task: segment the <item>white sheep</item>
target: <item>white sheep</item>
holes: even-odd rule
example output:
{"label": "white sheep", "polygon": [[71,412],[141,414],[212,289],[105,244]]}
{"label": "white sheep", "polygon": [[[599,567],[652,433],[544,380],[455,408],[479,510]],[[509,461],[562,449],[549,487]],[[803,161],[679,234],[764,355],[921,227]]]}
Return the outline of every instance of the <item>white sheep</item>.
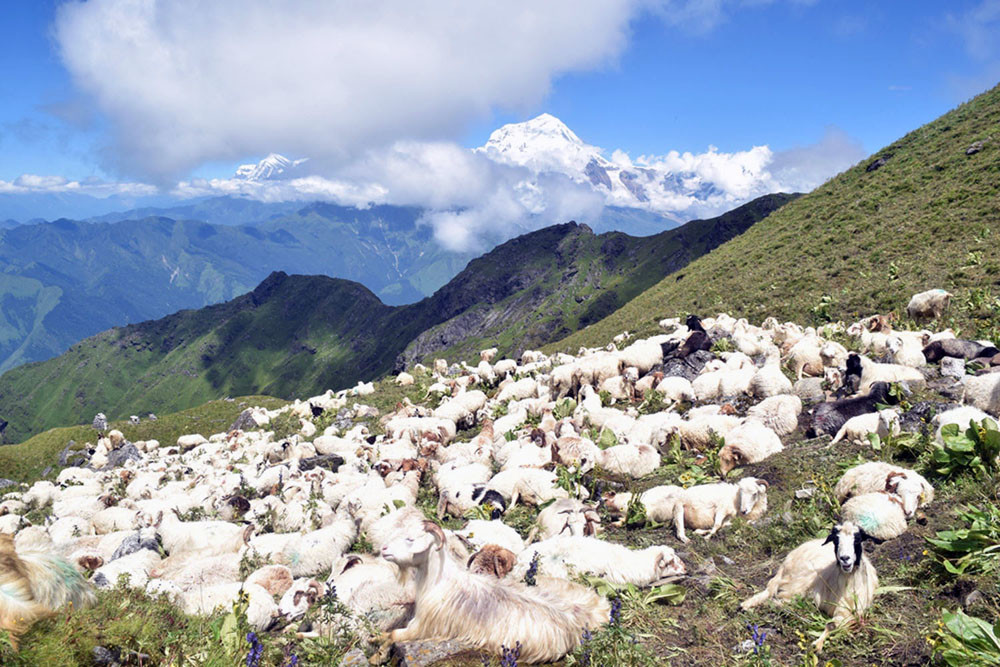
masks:
{"label": "white sheep", "polygon": [[523,577],[536,553],[539,555],[539,573],[551,577],[570,578],[572,571],[601,577],[614,584],[632,584],[639,587],[649,586],[665,578],[686,573],[686,567],[671,547],[662,545],[634,551],[623,545],[603,541],[594,537],[560,536],[527,546],[518,557],[518,563],[511,575],[517,578]]}
{"label": "white sheep", "polygon": [[425,639],[453,640],[477,649],[499,654],[502,646],[510,647],[520,642],[520,659],[527,663],[556,661],[575,648],[585,630],[596,629],[607,621],[609,606],[606,600],[587,588],[567,582],[551,585],[527,587],[468,572],[463,564],[452,558],[444,547],[445,537],[438,525],[427,523],[423,532],[412,536],[402,536],[382,549],[383,557],[399,566],[402,571],[415,573],[416,591],[413,617],[406,627],[390,632],[374,660],[384,660],[392,643]]}
{"label": "white sheep", "polygon": [[926,365],[926,360],[923,354],[923,346],[922,342],[911,337],[905,337],[901,336],[897,333],[889,336],[886,340],[886,346],[890,354],[893,363],[900,365],[916,368]]}
{"label": "white sheep", "polygon": [[903,502],[903,508],[907,517],[913,516],[917,508],[932,502],[934,498],[934,488],[924,477],[912,470],[884,462],[875,461],[858,465],[846,471],[835,486],[834,493],[840,503],[844,503],[847,499],[857,495],[882,491],[889,491],[899,496]]}
{"label": "white sheep", "polygon": [[655,448],[645,444],[637,445],[626,444],[613,446],[601,451],[597,460],[597,465],[601,468],[614,474],[625,475],[635,478],[640,478],[653,473],[660,466],[661,460],[660,454]]}
{"label": "white sheep", "polygon": [[677,402],[686,401],[690,402],[695,400],[694,392],[690,381],[683,377],[679,376],[669,376],[663,378],[655,387],[656,392],[663,394],[664,398]]}
{"label": "white sheep", "polygon": [[988,419],[995,422],[996,420],[988,414],[976,407],[970,406],[961,406],[935,415],[932,421],[933,425],[936,426],[936,441],[940,444],[944,444],[941,433],[943,427],[950,424],[958,425],[960,433],[969,428],[971,421],[981,425],[984,419]]}
{"label": "white sheep", "polygon": [[[644,508],[647,520],[658,523],[666,523],[673,520],[675,504],[673,497],[683,491],[683,487],[672,485],[661,485],[648,489],[640,494],[639,500]],[[614,516],[620,516],[624,515],[635,494],[628,492],[623,492],[610,495],[605,497],[605,507]]]}
{"label": "white sheep", "polygon": [[753,374],[748,389],[750,394],[758,399],[771,397],[776,395],[792,393],[792,383],[784,374],[781,368],[780,352],[773,344],[767,348],[764,365]]}
{"label": "white sheep", "polygon": [[[516,554],[524,550],[524,541],[516,530],[498,520],[487,521],[478,519],[468,521],[462,530],[458,530],[454,533],[470,545],[471,550],[478,550],[488,544],[494,544],[507,549]],[[541,512],[545,512],[550,508],[563,501],[557,501]]]}
{"label": "white sheep", "polygon": [[739,515],[752,522],[763,516],[767,509],[767,493],[768,483],[764,480],[746,476],[737,483],[718,483],[693,486],[671,496],[673,503],[672,516],[677,537],[684,543],[690,542],[685,533],[685,527],[689,527],[709,539],[731,521],[733,517]]}
{"label": "white sheep", "polygon": [[725,438],[725,444],[719,452],[720,470],[724,475],[738,466],[759,462],[774,454],[783,450],[783,446],[779,437],[774,431],[755,419],[748,419],[730,431]]}
{"label": "white sheep", "polygon": [[249,602],[246,618],[250,626],[257,631],[264,631],[273,623],[278,614],[278,608],[269,592],[257,584],[230,583],[192,589],[181,596],[181,607],[187,614],[208,616],[218,609],[229,610],[242,591],[248,595]]}
{"label": "white sheep", "polygon": [[[823,614],[832,617],[835,628],[863,614],[872,603],[878,584],[877,572],[862,550],[862,542],[872,538],[854,523],[847,522],[835,526],[829,536],[808,541],[793,550],[786,556],[774,577],[769,580],[764,590],[744,601],[741,606],[745,611],[772,599],[779,604],[799,596],[809,597]],[[833,628],[828,625],[814,645],[817,652],[821,652],[826,639]],[[833,548],[826,546],[832,542]]]}
{"label": "white sheep", "polygon": [[770,428],[779,436],[785,436],[794,432],[798,426],[798,420],[802,410],[802,399],[794,394],[780,394],[766,398],[747,410],[747,418],[756,420]]}
{"label": "white sheep", "polygon": [[867,393],[875,382],[884,382],[888,383],[905,382],[915,386],[921,386],[925,381],[923,374],[915,368],[897,364],[877,363],[862,354],[860,358],[862,373],[859,388],[861,394]]}
{"label": "white sheep", "polygon": [[874,434],[883,440],[891,436],[898,436],[901,431],[899,413],[893,409],[884,409],[877,412],[868,413],[856,416],[847,420],[829,444],[834,445],[846,438],[848,442],[860,444],[864,444],[870,434]]}
{"label": "white sheep", "polygon": [[1000,373],[989,373],[978,376],[964,376],[963,381],[965,391],[964,396],[964,402],[969,404],[994,416],[1000,416]]}
{"label": "white sheep", "polygon": [[911,319],[920,321],[940,318],[949,305],[950,299],[953,295],[942,289],[932,289],[912,296],[907,306],[907,314]]}
{"label": "white sheep", "polygon": [[[528,538],[529,542],[536,537],[542,541],[552,537],[565,535],[572,536],[594,536],[600,532],[600,518],[595,508],[575,499],[563,499],[556,501],[541,511],[536,520],[536,524]],[[523,551],[523,542],[520,549],[510,549],[515,555]]]}
{"label": "white sheep", "polygon": [[882,540],[893,539],[905,532],[907,528],[906,515],[901,497],[886,491],[878,491],[853,496],[841,506],[841,520],[853,522],[874,538]]}

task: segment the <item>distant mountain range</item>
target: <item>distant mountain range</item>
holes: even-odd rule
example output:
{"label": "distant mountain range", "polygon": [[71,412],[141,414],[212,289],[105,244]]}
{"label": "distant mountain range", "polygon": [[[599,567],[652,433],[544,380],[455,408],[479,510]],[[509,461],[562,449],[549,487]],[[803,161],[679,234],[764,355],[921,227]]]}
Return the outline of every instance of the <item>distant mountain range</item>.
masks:
{"label": "distant mountain range", "polygon": [[[695,222],[644,239],[617,233],[595,235],[589,227],[572,223],[553,226],[513,239],[475,260],[431,296],[411,305],[385,306],[373,292],[358,283],[341,279],[273,273],[252,291],[227,302],[106,331],[79,342],[56,359],[19,366],[0,376],[0,418],[9,422],[5,437],[12,442],[51,426],[79,423],[101,410],[112,418],[142,411],[169,412],[227,394],[264,393],[286,397],[345,386],[439,354],[469,356],[483,340],[501,346],[506,353],[549,342],[611,312],[662,277],[743,231],[790,199],[790,195],[769,195],[715,219]],[[351,258],[360,265],[386,259],[383,248],[370,247],[373,230],[407,239],[416,213],[397,219],[373,209],[366,220],[335,221],[346,212],[315,205],[297,213],[294,226],[276,221],[253,227],[231,227],[160,219],[110,224],[62,222],[18,228],[26,237],[15,250],[49,248],[61,261],[55,269],[32,261],[16,284],[26,293],[19,322],[44,321],[61,307],[62,320],[97,322],[113,317],[125,322],[124,312],[108,312],[117,301],[138,304],[162,294],[222,297],[238,288],[239,281],[225,277],[237,268],[268,266],[282,256],[305,271],[319,262],[308,246],[323,247],[331,260]],[[47,288],[29,271],[80,275],[100,285],[102,298],[82,308],[64,302],[61,288]],[[421,267],[406,282],[427,289],[451,254],[432,261],[413,245],[420,261],[407,257],[407,265]],[[151,287],[139,292],[141,271],[157,276]],[[340,225],[340,247],[325,236]],[[149,233],[153,235],[141,244],[128,239]],[[115,225],[136,226],[119,232]],[[352,242],[347,231],[359,230]]]}

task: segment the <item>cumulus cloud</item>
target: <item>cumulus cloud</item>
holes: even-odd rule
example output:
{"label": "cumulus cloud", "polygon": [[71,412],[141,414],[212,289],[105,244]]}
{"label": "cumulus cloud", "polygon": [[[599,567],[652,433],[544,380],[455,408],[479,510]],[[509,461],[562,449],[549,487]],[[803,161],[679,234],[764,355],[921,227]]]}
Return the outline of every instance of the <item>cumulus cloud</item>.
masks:
{"label": "cumulus cloud", "polygon": [[403,139],[447,138],[461,131],[465,124],[498,108],[525,108],[542,100],[556,74],[603,65],[618,55],[626,44],[628,24],[646,0],[510,0],[501,4],[463,0],[399,0],[394,2],[289,0],[279,3],[258,0],[171,0],[92,0],[61,5],[53,29],[61,56],[76,82],[112,122],[118,167],[122,172],[162,179],[180,176],[208,160],[235,160],[276,150],[288,154],[307,154],[319,162],[338,163],[365,150]]}

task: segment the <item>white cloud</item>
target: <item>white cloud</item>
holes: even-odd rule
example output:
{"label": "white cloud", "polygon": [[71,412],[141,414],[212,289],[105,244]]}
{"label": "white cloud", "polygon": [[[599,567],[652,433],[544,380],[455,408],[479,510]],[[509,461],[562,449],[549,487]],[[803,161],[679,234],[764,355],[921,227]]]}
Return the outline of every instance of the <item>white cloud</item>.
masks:
{"label": "white cloud", "polygon": [[527,108],[544,98],[554,76],[564,72],[597,67],[615,58],[625,47],[629,22],[646,0],[510,0],[500,3],[465,0],[398,0],[394,2],[289,0],[278,3],[261,0],[92,0],[61,5],[54,25],[62,59],[78,84],[113,123],[116,167],[125,172],[163,180],[180,176],[209,160],[234,160],[270,152],[309,155],[320,163],[333,164],[402,139],[427,139],[456,136],[465,124],[497,108]]}
{"label": "white cloud", "polygon": [[140,197],[157,195],[158,190],[155,186],[133,182],[75,181],[61,176],[47,175],[24,174],[11,181],[0,180],[0,194],[15,194],[74,193],[102,199],[113,196]]}

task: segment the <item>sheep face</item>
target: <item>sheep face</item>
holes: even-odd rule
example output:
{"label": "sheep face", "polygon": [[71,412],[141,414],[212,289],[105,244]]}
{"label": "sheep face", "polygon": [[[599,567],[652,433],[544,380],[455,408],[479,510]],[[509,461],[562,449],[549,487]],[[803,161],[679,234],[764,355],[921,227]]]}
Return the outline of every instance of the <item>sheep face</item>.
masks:
{"label": "sheep face", "polygon": [[685,574],[686,572],[686,566],[673,549],[665,546],[661,548],[656,560],[656,569],[660,578]]}
{"label": "sheep face", "polygon": [[303,616],[312,604],[325,594],[324,585],[313,579],[299,579],[284,594],[278,606],[279,614],[289,620],[294,620]]}
{"label": "sheep face", "polygon": [[904,513],[907,518],[912,518],[924,497],[924,489],[919,480],[913,478],[901,472],[890,472],[886,477],[885,491],[899,497],[903,505]]}
{"label": "sheep face", "polygon": [[850,521],[835,525],[823,544],[833,543],[838,565],[844,573],[852,573],[862,561],[862,545],[865,540],[871,540],[877,543],[882,542],[868,535],[863,529]]}
{"label": "sheep face", "polygon": [[762,497],[766,499],[767,490],[768,486],[766,481],[751,477],[747,477],[740,480],[737,484],[739,489],[738,494],[739,511],[743,516],[751,513]]}
{"label": "sheep face", "polygon": [[423,533],[398,537],[384,545],[381,550],[382,557],[402,568],[418,568],[427,561],[428,555],[432,549],[440,549],[445,541],[444,534],[436,524],[425,522]]}

